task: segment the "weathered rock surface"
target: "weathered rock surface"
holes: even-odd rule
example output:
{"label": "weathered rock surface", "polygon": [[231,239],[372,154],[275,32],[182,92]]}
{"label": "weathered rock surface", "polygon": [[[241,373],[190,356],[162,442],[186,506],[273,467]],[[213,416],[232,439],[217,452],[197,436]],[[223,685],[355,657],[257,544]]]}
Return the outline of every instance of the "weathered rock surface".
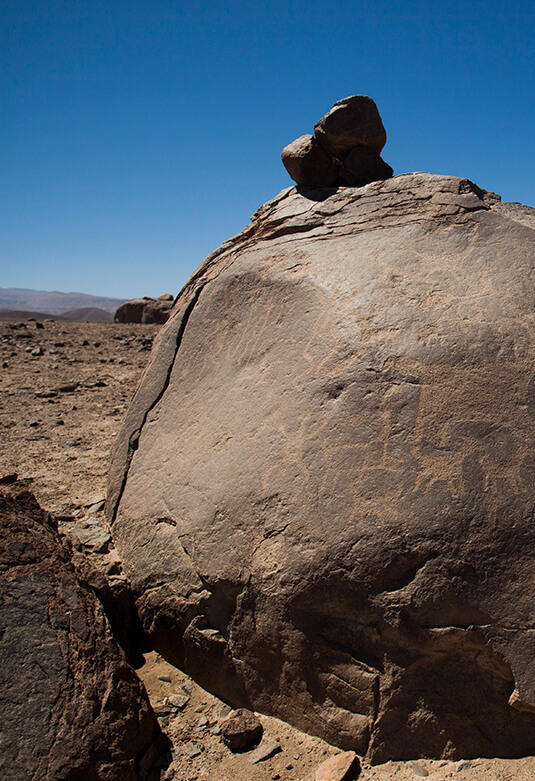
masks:
{"label": "weathered rock surface", "polygon": [[182,291],[169,324],[160,332],[147,370],[120,432],[111,468],[108,500],[114,540],[136,593],[139,615],[157,650],[233,704],[273,714],[378,762],[391,758],[509,756],[535,751],[534,584],[535,384],[534,264],[535,210],[506,203],[463,179],[421,173],[404,175],[357,189],[309,191],[307,198],[290,188],[262,207],[245,230],[208,257]]}
{"label": "weathered rock surface", "polygon": [[16,497],[0,495],[0,647],[2,655],[0,697],[2,720],[0,743],[0,768],[4,781],[118,781],[145,781],[158,777],[156,767],[157,725],[143,686],[113,640],[101,607],[93,594],[78,583],[67,551],[61,544],[47,518],[31,494],[23,493]]}
{"label": "weathered rock surface", "polygon": [[174,298],[169,294],[163,294],[157,299],[147,297],[132,299],[120,305],[116,311],[114,317],[114,322],[121,323],[158,324],[164,324],[168,320],[173,304]]}

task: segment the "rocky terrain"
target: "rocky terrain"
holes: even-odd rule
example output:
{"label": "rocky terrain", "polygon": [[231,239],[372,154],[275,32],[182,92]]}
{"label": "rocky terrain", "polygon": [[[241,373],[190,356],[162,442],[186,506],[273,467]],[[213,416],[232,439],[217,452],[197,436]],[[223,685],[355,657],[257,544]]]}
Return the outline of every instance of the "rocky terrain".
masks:
{"label": "rocky terrain", "polygon": [[535,349],[532,281],[535,209],[507,203],[465,179],[421,173],[396,176],[379,155],[387,136],[373,99],[359,95],[339,100],[314,127],[315,136],[302,136],[283,150],[283,162],[297,184],[257,210],[248,228],[213,252],[195,272],[175,302],[171,295],[128,301],[116,311],[114,325],[36,319],[0,324],[2,428],[0,471],[0,652],[2,656],[0,768],[6,781],[246,781],[344,781],[417,778],[527,780],[535,770],[535,671],[533,625]]}
{"label": "rocky terrain", "polygon": [[32,489],[43,507],[61,516],[84,515],[86,507],[104,499],[110,447],[150,352],[157,326],[81,323],[46,320],[0,323],[2,414],[0,420],[2,447],[0,454],[0,470],[2,474],[15,473],[24,478],[31,478]]}
{"label": "rocky terrain", "polygon": [[[21,321],[0,323],[2,434],[0,477],[7,483],[18,473],[19,479],[10,488],[35,492],[44,507],[56,512],[63,540],[75,540],[78,555],[99,571],[118,572],[102,509],[110,449],[142,371],[149,359],[151,343],[158,330],[155,326],[113,325]],[[156,651],[145,651],[143,665],[136,670],[144,683],[161,726],[173,743],[172,765],[160,777],[182,781],[312,781],[323,761],[340,753],[333,745],[295,730],[280,720],[259,715],[267,741],[277,741],[281,749],[268,759],[252,764],[249,754],[232,754],[221,741],[219,725],[230,709],[224,703],[198,686],[191,678],[164,660]],[[373,767],[362,761],[361,777],[364,781],[413,780],[418,778],[505,781],[533,779],[535,762],[529,758],[517,760],[474,759],[469,761],[421,760],[410,762],[391,762]],[[2,770],[5,778],[26,781],[20,766],[10,775],[4,751]],[[17,667],[7,668],[4,662],[3,673],[26,684]],[[6,717],[14,723],[11,710]]]}

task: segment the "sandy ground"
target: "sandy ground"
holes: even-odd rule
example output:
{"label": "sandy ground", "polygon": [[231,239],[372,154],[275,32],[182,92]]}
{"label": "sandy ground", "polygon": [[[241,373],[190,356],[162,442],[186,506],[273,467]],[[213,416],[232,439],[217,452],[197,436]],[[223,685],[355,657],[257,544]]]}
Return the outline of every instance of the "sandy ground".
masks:
{"label": "sandy ground", "polygon": [[[62,531],[105,526],[100,500],[105,495],[106,473],[112,443],[147,360],[158,326],[74,323],[48,321],[37,322],[0,323],[0,478],[15,473],[26,480],[42,505],[60,517]],[[164,777],[168,781],[313,781],[319,764],[340,751],[277,720],[257,714],[264,727],[264,741],[274,739],[281,749],[270,758],[253,765],[250,753],[233,754],[222,744],[219,725],[230,709],[222,702],[196,685],[189,677],[166,662],[156,652],[150,652],[138,672],[144,682],[163,729],[171,740],[173,761]],[[362,781],[408,781],[423,778],[463,781],[535,781],[535,757],[514,760],[476,759],[455,762],[421,759],[410,762],[391,762],[373,768],[362,760]],[[169,705],[171,695],[181,695],[181,709]]]}
{"label": "sandy ground", "polygon": [[74,323],[55,321],[29,322],[22,323],[0,323],[0,430],[2,441],[0,453],[0,474],[15,472],[32,480],[32,489],[43,506],[60,515],[75,514],[105,494],[107,466],[112,442],[148,357],[158,326]]}

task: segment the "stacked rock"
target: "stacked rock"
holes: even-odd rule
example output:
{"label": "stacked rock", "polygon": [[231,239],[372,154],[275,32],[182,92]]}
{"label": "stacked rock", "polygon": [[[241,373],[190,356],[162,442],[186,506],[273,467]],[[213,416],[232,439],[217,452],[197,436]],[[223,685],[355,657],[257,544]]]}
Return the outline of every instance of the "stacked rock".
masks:
{"label": "stacked rock", "polygon": [[364,95],[354,95],[336,102],[328,113],[314,125],[314,135],[303,135],[285,147],[281,154],[283,165],[298,186],[361,186],[371,182],[392,177],[393,170],[379,155],[386,142],[386,132],[376,105],[372,98]]}

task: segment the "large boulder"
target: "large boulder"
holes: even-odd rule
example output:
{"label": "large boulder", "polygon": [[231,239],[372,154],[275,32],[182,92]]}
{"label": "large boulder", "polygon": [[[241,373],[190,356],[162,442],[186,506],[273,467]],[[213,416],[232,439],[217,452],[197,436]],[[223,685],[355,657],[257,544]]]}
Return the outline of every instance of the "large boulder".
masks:
{"label": "large boulder", "polygon": [[140,617],[157,650],[233,704],[272,714],[377,762],[393,758],[428,757],[513,756],[535,751],[535,571],[532,564],[535,551],[535,319],[535,209],[507,203],[464,179],[419,173],[400,176],[357,189],[286,190],[255,213],[251,225],[208,257],[183,289],[169,323],[161,332],[118,439],[111,467],[108,503],[115,541],[136,594]]}
{"label": "large boulder", "polygon": [[0,647],[2,659],[0,765],[2,779],[9,781],[44,779],[48,781],[145,781],[158,778],[158,727],[144,688],[112,637],[101,606],[92,592],[78,582],[68,551],[60,542],[48,517],[29,493],[12,497],[0,494]]}

